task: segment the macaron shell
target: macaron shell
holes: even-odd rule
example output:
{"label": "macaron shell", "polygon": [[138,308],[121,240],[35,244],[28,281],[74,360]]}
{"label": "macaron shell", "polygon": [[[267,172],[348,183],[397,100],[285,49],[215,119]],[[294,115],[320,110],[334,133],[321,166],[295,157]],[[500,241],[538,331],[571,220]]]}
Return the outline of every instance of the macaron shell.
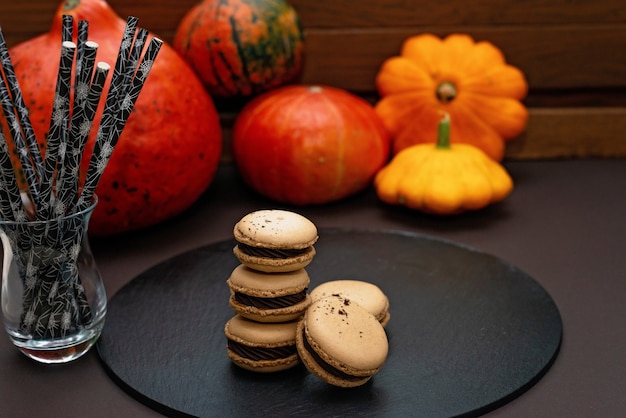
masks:
{"label": "macaron shell", "polygon": [[311,301],[310,295],[307,294],[305,299],[299,303],[288,307],[273,309],[263,309],[252,306],[241,304],[235,299],[233,295],[229,298],[229,305],[234,311],[247,319],[263,323],[273,323],[289,321],[299,319],[310,305]]}
{"label": "macaron shell", "polygon": [[[351,376],[368,378],[378,372],[384,363],[388,353],[388,340],[384,329],[378,320],[366,310],[356,303],[346,298],[332,296],[315,301],[307,310],[302,320],[301,330],[297,334],[296,338],[298,350],[301,358],[308,357],[307,361],[311,362],[312,358],[304,345],[305,338],[312,350],[326,363],[346,374]],[[342,383],[356,385],[356,381]],[[321,372],[319,376],[328,381]]]}
{"label": "macaron shell", "polygon": [[253,347],[261,347],[268,348],[295,345],[295,340],[297,325],[298,321],[283,322],[274,324],[264,324],[248,320],[239,315],[236,315],[225,324],[224,330],[226,337],[234,341]]}
{"label": "macaron shell", "polygon": [[315,255],[315,250],[312,246],[304,253],[294,257],[284,258],[273,258],[253,256],[246,254],[240,250],[238,246],[234,246],[233,252],[239,261],[249,268],[259,271],[269,273],[274,273],[287,272],[301,269],[307,266],[312,260]]}
{"label": "macaron shell", "polygon": [[282,210],[260,210],[248,214],[241,219],[235,226],[233,232],[235,239],[240,242],[250,245],[265,248],[285,248],[300,249],[308,247],[314,244],[317,240],[318,236],[316,227],[310,220],[303,216],[294,212]]}
{"label": "macaron shell", "polygon": [[277,297],[299,293],[307,288],[310,283],[310,279],[306,270],[302,269],[286,272],[274,274],[270,274],[258,271],[241,264],[234,269],[226,281],[232,292],[240,292],[251,296],[262,297]]}
{"label": "macaron shell", "polygon": [[335,280],[322,283],[315,288],[310,292],[313,301],[336,294],[338,294],[348,299],[356,302],[376,317],[383,326],[386,326],[390,319],[389,308],[389,301],[387,297],[378,286],[368,282],[356,280]]}
{"label": "macaron shell", "polygon": [[371,376],[367,376],[360,378],[355,377],[348,379],[343,379],[327,371],[322,367],[305,346],[304,323],[302,319],[299,323],[296,338],[296,343],[298,350],[298,354],[301,361],[310,372],[329,384],[340,387],[348,388],[360,386],[364,384],[371,379]]}
{"label": "macaron shell", "polygon": [[259,373],[271,373],[289,369],[299,364],[300,360],[297,354],[295,354],[285,359],[273,360],[254,361],[240,356],[229,350],[227,352],[229,357],[233,363],[242,368],[251,371]]}

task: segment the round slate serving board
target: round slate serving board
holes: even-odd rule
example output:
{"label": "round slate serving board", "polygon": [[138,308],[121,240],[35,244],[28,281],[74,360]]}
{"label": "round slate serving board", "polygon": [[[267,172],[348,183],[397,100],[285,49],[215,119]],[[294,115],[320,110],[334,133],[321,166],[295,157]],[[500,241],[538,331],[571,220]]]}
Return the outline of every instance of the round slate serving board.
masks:
{"label": "round slate serving board", "polygon": [[547,371],[558,353],[562,332],[561,317],[553,300],[536,281],[515,267],[493,256],[463,246],[422,235],[389,231],[320,229],[315,260],[306,268],[311,278],[311,288],[324,281],[339,279],[359,279],[377,284],[390,298],[391,321],[387,327],[390,349],[386,364],[366,385],[353,389],[335,388],[310,375],[303,366],[273,374],[257,374],[240,369],[232,364],[227,356],[223,325],[234,314],[228,305],[229,289],[225,282],[238,263],[232,252],[235,241],[219,242],[179,255],[148,270],[121,289],[109,302],[106,323],[97,347],[103,366],[116,382],[138,400],[167,415],[216,416],[322,416],[326,417],[367,416],[387,417],[480,415],[500,406],[526,391]]}

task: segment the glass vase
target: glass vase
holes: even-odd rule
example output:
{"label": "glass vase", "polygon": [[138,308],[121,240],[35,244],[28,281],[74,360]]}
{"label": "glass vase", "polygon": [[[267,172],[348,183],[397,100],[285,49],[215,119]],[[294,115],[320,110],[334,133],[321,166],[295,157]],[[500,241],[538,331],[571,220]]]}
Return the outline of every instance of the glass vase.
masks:
{"label": "glass vase", "polygon": [[89,219],[97,203],[95,199],[91,206],[79,212],[50,220],[20,222],[0,221],[0,237],[3,245],[1,302],[4,325],[14,345],[26,356],[43,363],[64,363],[79,358],[89,350],[100,335],[105,320],[107,299],[101,276],[91,251],[87,234]]}

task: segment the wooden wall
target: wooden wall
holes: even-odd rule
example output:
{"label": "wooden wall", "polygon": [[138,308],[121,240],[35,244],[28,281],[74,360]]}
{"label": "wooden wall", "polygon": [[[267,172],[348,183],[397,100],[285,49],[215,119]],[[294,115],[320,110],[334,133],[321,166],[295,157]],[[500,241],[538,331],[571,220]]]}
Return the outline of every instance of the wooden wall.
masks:
{"label": "wooden wall", "polygon": [[[526,133],[507,144],[507,159],[582,157],[626,157],[626,8],[622,0],[453,0],[290,0],[302,19],[307,41],[307,63],[303,77],[303,83],[318,83],[342,87],[375,100],[374,77],[383,59],[398,53],[402,41],[410,35],[427,32],[443,35],[454,32],[468,33],[478,40],[489,40],[503,50],[509,62],[522,70],[529,80],[530,92],[525,104],[530,108],[531,116]],[[48,30],[53,13],[62,0],[36,0],[18,1],[0,0],[0,24],[10,46]],[[142,25],[170,42],[181,17],[199,0],[108,0],[121,17],[138,16]],[[234,115],[223,114],[226,133]]]}

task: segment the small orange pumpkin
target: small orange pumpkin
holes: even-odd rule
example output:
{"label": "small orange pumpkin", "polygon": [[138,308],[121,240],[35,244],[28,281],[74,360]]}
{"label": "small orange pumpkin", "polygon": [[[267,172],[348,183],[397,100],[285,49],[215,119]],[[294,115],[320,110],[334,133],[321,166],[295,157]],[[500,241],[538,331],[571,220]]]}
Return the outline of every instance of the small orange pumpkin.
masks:
{"label": "small orange pumpkin", "polygon": [[257,192],[276,201],[302,206],[323,204],[340,200],[356,193],[368,186],[376,173],[387,162],[389,151],[389,136],[371,104],[358,96],[341,89],[328,86],[291,85],[268,91],[251,100],[240,112],[235,122],[232,135],[233,154],[243,179]]}
{"label": "small orange pumpkin", "polygon": [[481,149],[493,159],[499,161],[503,158],[505,141],[520,135],[526,127],[529,112],[520,101],[526,96],[528,88],[524,75],[519,69],[507,64],[501,51],[489,42],[475,42],[470,36],[463,34],[451,34],[443,40],[429,33],[408,38],[403,44],[400,55],[386,59],[376,77],[376,85],[381,99],[376,106],[376,110],[393,137],[393,154],[407,147],[421,142],[430,142],[437,137],[436,127],[442,112],[449,114],[454,125],[450,139],[451,143],[468,143]]}

